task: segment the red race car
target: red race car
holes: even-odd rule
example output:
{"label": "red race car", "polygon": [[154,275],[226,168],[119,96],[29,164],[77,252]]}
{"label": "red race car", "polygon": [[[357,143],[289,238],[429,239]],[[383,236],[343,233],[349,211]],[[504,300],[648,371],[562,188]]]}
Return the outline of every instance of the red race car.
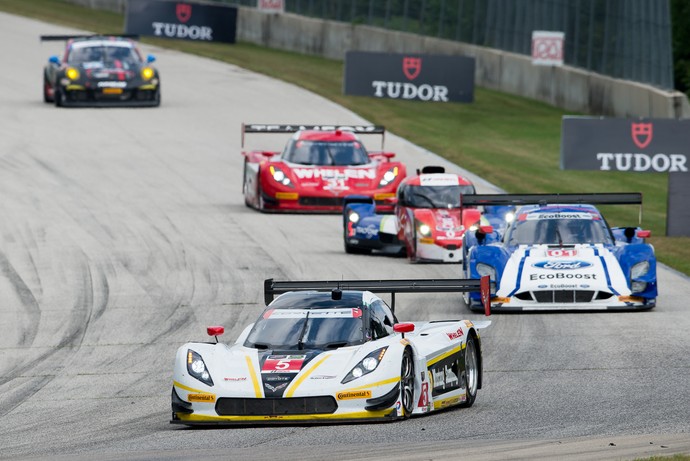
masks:
{"label": "red race car", "polygon": [[379,151],[368,153],[358,135],[381,135],[382,145],[385,129],[380,126],[269,125],[242,124],[242,149],[246,133],[293,133],[282,152],[255,150],[241,152],[245,158],[243,184],[243,190],[246,205],[263,211],[288,212],[342,212],[344,196],[354,194],[370,197],[379,211],[392,211],[395,194],[399,184],[406,175],[406,168],[402,163],[391,161],[395,153]]}
{"label": "red race car", "polygon": [[345,249],[349,253],[366,253],[376,250],[396,254],[405,252],[411,261],[444,262],[461,262],[463,257],[462,241],[465,230],[471,226],[480,224],[481,214],[479,209],[472,207],[461,207],[461,195],[475,193],[475,188],[469,180],[460,175],[446,173],[443,167],[430,166],[423,169],[417,176],[409,177],[401,184],[397,192],[397,204],[392,215],[378,213],[371,201],[365,197],[347,196],[343,211]]}

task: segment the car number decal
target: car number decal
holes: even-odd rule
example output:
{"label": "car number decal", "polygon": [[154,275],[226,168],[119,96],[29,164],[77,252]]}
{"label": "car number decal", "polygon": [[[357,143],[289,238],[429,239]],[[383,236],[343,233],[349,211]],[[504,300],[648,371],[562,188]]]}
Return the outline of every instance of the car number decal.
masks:
{"label": "car number decal", "polygon": [[301,369],[307,355],[272,355],[267,358],[262,366],[261,373],[298,373]]}

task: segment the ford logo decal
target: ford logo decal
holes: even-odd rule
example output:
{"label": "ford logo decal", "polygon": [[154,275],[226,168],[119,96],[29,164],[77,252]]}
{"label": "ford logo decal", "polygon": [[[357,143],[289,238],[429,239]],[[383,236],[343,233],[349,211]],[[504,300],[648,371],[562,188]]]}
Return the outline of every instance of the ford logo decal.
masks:
{"label": "ford logo decal", "polygon": [[534,264],[531,266],[542,269],[559,270],[567,270],[587,268],[593,265],[589,262],[576,260],[574,261],[542,261]]}

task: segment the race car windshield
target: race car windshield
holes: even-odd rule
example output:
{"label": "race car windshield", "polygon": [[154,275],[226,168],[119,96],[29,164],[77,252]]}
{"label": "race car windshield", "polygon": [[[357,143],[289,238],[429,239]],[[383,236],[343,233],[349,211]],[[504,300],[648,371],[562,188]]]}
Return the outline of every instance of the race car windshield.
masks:
{"label": "race car windshield", "polygon": [[405,205],[416,208],[460,208],[460,196],[463,194],[474,194],[476,189],[471,185],[457,185],[455,186],[411,186],[407,189],[405,197]]}
{"label": "race car windshield", "polygon": [[141,62],[137,53],[130,46],[76,46],[72,48],[68,56],[67,63],[74,65],[83,65],[85,68],[109,66],[118,68],[129,69],[138,66]]}
{"label": "race car windshield", "polygon": [[251,348],[278,350],[331,349],[364,343],[364,326],[362,318],[351,315],[352,309],[338,309],[339,314],[333,314],[333,311],[320,312],[316,310],[278,309],[267,311],[254,325],[244,345]]}
{"label": "race car windshield", "polygon": [[576,244],[594,244],[598,243],[607,244],[612,244],[611,237],[602,219],[594,219],[590,213],[536,213],[527,215],[524,219],[515,219],[508,238],[508,245],[535,244],[563,245]]}
{"label": "race car windshield", "polygon": [[364,165],[370,163],[370,159],[365,149],[359,142],[355,141],[332,142],[326,141],[312,141],[298,140],[291,143],[284,156],[286,161],[298,164],[328,166],[343,166]]}

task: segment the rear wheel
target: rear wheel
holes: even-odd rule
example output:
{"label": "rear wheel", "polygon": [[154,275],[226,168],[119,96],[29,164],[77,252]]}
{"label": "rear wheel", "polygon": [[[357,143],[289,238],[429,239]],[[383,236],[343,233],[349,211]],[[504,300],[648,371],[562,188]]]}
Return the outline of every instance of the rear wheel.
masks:
{"label": "rear wheel", "polygon": [[414,406],[415,383],[414,364],[412,353],[410,349],[406,348],[403,354],[401,365],[401,380],[400,384],[401,390],[401,400],[402,418],[409,418],[413,412]]}
{"label": "rear wheel", "polygon": [[461,406],[470,407],[475,401],[478,389],[479,377],[479,367],[478,352],[475,338],[473,336],[469,336],[467,340],[465,351],[465,372],[464,370],[466,393],[466,402]]}

